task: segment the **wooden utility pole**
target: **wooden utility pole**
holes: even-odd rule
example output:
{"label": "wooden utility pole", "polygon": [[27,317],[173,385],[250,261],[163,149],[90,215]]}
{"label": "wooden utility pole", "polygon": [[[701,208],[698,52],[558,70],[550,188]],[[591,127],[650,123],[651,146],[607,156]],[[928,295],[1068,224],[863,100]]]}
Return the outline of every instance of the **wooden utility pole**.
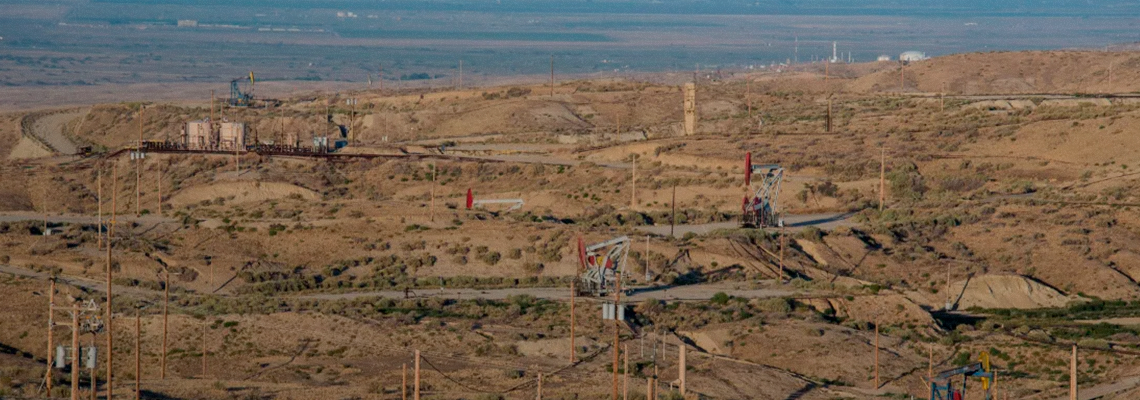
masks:
{"label": "wooden utility pole", "polygon": [[570,364],[572,365],[576,362],[575,357],[576,353],[575,340],[575,301],[574,303],[576,292],[575,281],[571,281],[570,306]]}
{"label": "wooden utility pole", "polygon": [[136,307],[135,343],[134,349],[135,361],[135,400],[141,400],[141,348],[140,344],[141,340],[141,319],[140,310]]}
{"label": "wooden utility pole", "polygon": [[402,400],[407,400],[407,363],[402,364],[402,382],[401,386]]}
{"label": "wooden utility pole", "polygon": [[48,320],[47,343],[47,370],[45,376],[46,397],[51,398],[53,365],[54,356],[53,339],[54,317],[55,310],[54,307],[54,299],[56,279],[54,276],[49,278],[49,307]]}
{"label": "wooden utility pole", "polygon": [[944,112],[945,111],[944,102],[945,93],[947,89],[947,85],[944,81],[943,84],[942,91],[940,94],[940,112]]}
{"label": "wooden utility pole", "polygon": [[[95,368],[89,368],[89,376],[90,380],[89,385],[89,400],[96,400],[97,380],[96,372]],[[89,344],[91,351],[94,351],[95,347],[96,336],[95,332],[91,332],[92,335]],[[82,355],[82,352],[79,353]]]}
{"label": "wooden utility pole", "polygon": [[107,339],[107,399],[113,399],[113,298],[112,291],[113,269],[112,259],[113,237],[114,228],[117,222],[117,198],[118,190],[117,167],[117,161],[113,166],[113,182],[112,205],[110,227],[108,231],[106,261],[106,317]]}
{"label": "wooden utility pole", "polygon": [[1077,372],[1077,346],[1075,343],[1072,347],[1071,367],[1070,372],[1070,400],[1078,400]]}
{"label": "wooden utility pole", "polygon": [[[95,375],[95,368],[87,368],[87,376],[91,378],[91,382],[89,382],[90,391],[88,393],[90,400],[95,400],[96,386],[99,382],[99,378]],[[95,332],[91,332],[91,341],[88,343],[92,351],[95,350]]]}
{"label": "wooden utility pole", "polygon": [[163,323],[162,346],[160,361],[160,379],[164,380],[166,375],[167,365],[166,361],[167,355],[168,333],[168,317],[169,287],[170,283],[169,276],[169,269],[165,266],[163,267],[164,275],[163,279],[164,293],[163,308],[162,313]]}
{"label": "wooden utility pole", "polygon": [[1108,71],[1108,82],[1109,90],[1111,90],[1112,86],[1112,80],[1113,74],[1112,76],[1113,70],[1113,63],[1110,59]]}
{"label": "wooden utility pole", "polygon": [[203,379],[207,374],[207,336],[208,320],[204,315],[203,319],[202,330],[202,373]]}
{"label": "wooden utility pole", "polygon": [[614,310],[613,321],[613,343],[612,347],[613,351],[612,376],[612,400],[618,400],[618,373],[619,355],[621,351],[620,344],[620,321],[618,317],[618,311],[617,307],[620,307],[621,277],[615,270]]}
{"label": "wooden utility pole", "polygon": [[826,132],[829,133],[832,131],[832,100],[830,96],[827,103],[826,126]]}
{"label": "wooden utility pole", "polygon": [[383,93],[383,70],[382,63],[378,65],[379,69],[378,74],[378,86],[379,92]]}
{"label": "wooden utility pole", "polygon": [[43,213],[42,211],[43,221],[43,231],[45,235],[48,233],[48,211],[47,204],[48,198],[46,185],[42,190],[42,207]]}
{"label": "wooden utility pole", "polygon": [[79,316],[80,310],[78,302],[74,302],[72,308],[72,336],[71,369],[71,400],[79,400],[79,356],[78,352],[79,346]]}
{"label": "wooden utility pole", "polygon": [[414,400],[420,400],[420,362],[421,356],[419,350],[415,350],[414,353]]}
{"label": "wooden utility pole", "polygon": [[933,376],[933,349],[934,345],[930,344],[928,348],[928,381],[932,382]]}
{"label": "wooden utility pole", "polygon": [[746,99],[748,114],[748,118],[751,119],[752,117],[752,103],[750,93],[750,87],[751,79],[746,79],[746,96],[745,94]]}
{"label": "wooden utility pole", "polygon": [[649,400],[655,400],[656,398],[654,391],[654,378],[650,376],[647,380],[647,384],[646,399]]}
{"label": "wooden utility pole", "polygon": [[686,360],[687,346],[686,348],[683,342],[678,345],[679,355],[679,387],[680,393],[683,397],[687,394],[686,387]]}
{"label": "wooden utility pole", "polygon": [[430,203],[429,220],[430,221],[434,222],[435,198],[435,185],[437,172],[436,170],[436,166],[433,162],[431,165],[432,174],[430,195],[431,199]]}
{"label": "wooden utility pole", "polygon": [[102,249],[103,243],[103,232],[102,209],[103,205],[102,200],[102,178],[101,167],[96,166],[97,174],[97,207],[98,211],[97,224],[97,249]]}
{"label": "wooden utility pole", "polygon": [[539,372],[537,378],[537,392],[536,399],[538,400],[542,400],[542,392],[543,376],[542,372]]}
{"label": "wooden utility pole", "polygon": [[671,221],[670,232],[670,236],[673,237],[675,232],[676,216],[676,183],[674,183],[672,193],[671,207],[672,207]]}
{"label": "wooden utility pole", "polygon": [[157,168],[156,186],[158,207],[157,214],[160,218],[164,215],[163,208],[162,185],[162,181],[163,173],[162,168],[160,163]]}
{"label": "wooden utility pole", "polygon": [[780,265],[780,270],[778,278],[778,282],[782,284],[784,281],[785,273],[784,275],[785,268],[784,263],[785,249],[787,246],[787,240],[786,229],[784,225],[781,220],[780,227],[780,234],[781,240],[779,261]]}
{"label": "wooden utility pole", "polygon": [[458,88],[462,90],[463,84],[463,61],[459,59],[459,71]]}
{"label": "wooden utility pole", "polygon": [[879,324],[880,322],[878,318],[876,318],[875,325],[874,349],[875,375],[874,377],[875,389],[879,389],[880,385],[879,357],[880,344],[879,346]]}
{"label": "wooden utility pole", "polygon": [[904,90],[905,88],[905,64],[904,62],[900,60],[900,92]]}
{"label": "wooden utility pole", "polygon": [[635,208],[637,204],[636,199],[636,183],[637,173],[636,175],[637,167],[637,155],[635,154],[632,160],[632,170],[631,193],[631,202],[630,206],[631,210]]}
{"label": "wooden utility pole", "polygon": [[880,180],[880,186],[879,190],[880,194],[879,205],[879,211],[882,212],[884,208],[885,198],[885,147],[881,147],[881,157]]}
{"label": "wooden utility pole", "polygon": [[135,204],[136,218],[141,216],[141,182],[142,154],[143,131],[144,127],[143,120],[144,112],[144,107],[140,104],[139,119],[139,136],[136,154],[136,199]]}
{"label": "wooden utility pole", "polygon": [[624,350],[623,377],[623,382],[622,386],[623,390],[623,400],[629,400],[629,387],[628,389],[629,381],[629,352],[628,345],[624,345]]}
{"label": "wooden utility pole", "polygon": [[550,57],[550,95],[553,96],[554,94],[554,86],[555,88],[554,79],[554,57],[552,54]]}

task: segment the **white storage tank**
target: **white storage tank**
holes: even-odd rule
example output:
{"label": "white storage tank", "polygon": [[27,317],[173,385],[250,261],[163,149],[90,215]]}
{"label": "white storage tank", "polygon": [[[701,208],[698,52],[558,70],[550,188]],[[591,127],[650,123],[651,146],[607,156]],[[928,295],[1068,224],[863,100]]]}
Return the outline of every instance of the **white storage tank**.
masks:
{"label": "white storage tank", "polygon": [[214,147],[215,141],[211,133],[210,122],[207,118],[206,120],[191,121],[186,124],[185,133],[185,144],[187,149],[196,150],[202,150]]}
{"label": "white storage tank", "polygon": [[246,129],[244,123],[234,122],[224,122],[220,124],[219,140],[218,147],[222,149],[232,150],[239,149],[244,149],[246,145]]}

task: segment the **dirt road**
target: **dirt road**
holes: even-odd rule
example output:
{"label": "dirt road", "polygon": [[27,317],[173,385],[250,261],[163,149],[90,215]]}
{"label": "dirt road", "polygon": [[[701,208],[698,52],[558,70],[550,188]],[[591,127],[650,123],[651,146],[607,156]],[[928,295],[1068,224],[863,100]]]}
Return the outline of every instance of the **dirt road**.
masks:
{"label": "dirt road", "polygon": [[[136,222],[141,225],[148,226],[163,223],[174,223],[179,221],[176,219],[154,215],[145,215],[136,218],[132,215],[119,215],[116,218],[119,223],[125,223]],[[47,220],[51,223],[88,224],[94,224],[98,223],[98,217],[94,216],[75,214],[62,214],[58,215],[48,215]],[[0,222],[42,221],[44,218],[42,214],[31,212],[5,212],[0,214]],[[103,215],[104,223],[111,217],[108,215]]]}
{"label": "dirt road", "polygon": [[46,143],[53,150],[64,155],[73,155],[78,153],[78,148],[63,131],[67,123],[86,114],[88,109],[79,109],[75,110],[56,112],[34,116],[34,120],[30,122],[30,128],[25,134],[38,138],[42,143]]}
{"label": "dirt road", "polygon": [[[1079,387],[1078,399],[1082,400],[1090,400],[1103,398],[1109,395],[1140,387],[1140,376],[1134,376],[1120,379],[1115,382],[1103,384],[1091,387]],[[1069,395],[1056,398],[1054,400],[1069,400]]]}
{"label": "dirt road", "polygon": [[[843,226],[849,226],[854,225],[848,220],[854,213],[825,213],[821,214],[786,215],[784,219],[788,230],[797,232],[808,227],[815,227],[827,230]],[[677,225],[672,229],[674,237],[682,237],[686,234],[691,232],[698,235],[703,235],[721,229],[732,229],[740,227],[740,223],[736,221],[703,224],[683,225]],[[670,225],[655,225],[636,228],[642,231],[657,235],[668,236],[671,230]]]}
{"label": "dirt road", "polygon": [[[672,287],[635,288],[632,294],[626,298],[632,302],[648,299],[683,301],[701,301],[710,299],[715,293],[722,292],[735,297],[750,298],[766,298],[791,296],[798,294],[793,289],[770,284],[763,288],[752,288],[742,283],[714,283]],[[528,295],[543,299],[558,300],[569,299],[570,293],[568,288],[535,287],[530,288],[478,289],[458,289],[454,288],[432,289],[418,289],[411,292],[412,296],[420,298],[473,299],[501,300],[520,295]],[[326,293],[297,295],[292,297],[303,299],[324,300],[339,300],[376,297],[405,298],[405,293],[400,290],[383,290],[342,293]],[[58,282],[92,291],[105,292],[105,282],[97,280],[67,276],[60,276]],[[0,273],[47,281],[49,274],[9,265],[0,264]],[[134,287],[114,285],[114,290],[118,293],[148,298],[160,295],[160,291]]]}
{"label": "dirt road", "polygon": [[[751,288],[742,283],[711,283],[683,286],[638,288],[625,298],[632,302],[648,299],[684,301],[707,300],[720,291],[735,297],[748,298],[766,298],[791,296],[798,293],[789,287],[768,285],[764,288]],[[570,296],[569,288],[536,287],[538,288],[472,289],[443,288],[439,289],[416,289],[411,294],[416,297],[434,297],[450,299],[477,299],[500,300],[513,296],[527,295],[542,299],[559,300],[567,300]],[[378,291],[302,295],[297,297],[305,299],[330,300],[351,299],[373,297],[404,298],[404,292],[396,290]]]}

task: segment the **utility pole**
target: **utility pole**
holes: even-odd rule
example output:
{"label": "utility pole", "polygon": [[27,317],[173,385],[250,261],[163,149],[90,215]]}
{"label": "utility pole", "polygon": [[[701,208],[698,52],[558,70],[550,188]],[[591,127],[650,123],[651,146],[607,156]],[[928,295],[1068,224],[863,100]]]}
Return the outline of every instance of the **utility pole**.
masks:
{"label": "utility pole", "polygon": [[623,400],[629,400],[629,387],[628,389],[629,382],[629,352],[628,345],[624,345],[624,350],[623,378],[622,389],[623,387]]}
{"label": "utility pole", "polygon": [[156,185],[158,208],[158,216],[161,217],[164,215],[163,208],[162,185],[163,170],[162,169],[161,164],[159,164],[156,173],[157,174],[156,181]]}
{"label": "utility pole", "polygon": [[204,379],[207,374],[207,337],[208,319],[204,316],[203,320],[202,329],[202,375]]}
{"label": "utility pole", "polygon": [[354,122],[355,106],[357,103],[357,98],[352,98],[347,100],[350,106],[350,115],[349,138],[349,143],[354,144],[356,139],[355,134]]}
{"label": "utility pole", "polygon": [[[113,166],[113,182],[112,205],[110,227],[108,231],[106,262],[106,316],[107,338],[107,399],[113,399],[113,302],[112,290],[113,270],[112,258],[113,238],[114,228],[117,222],[116,217],[118,187],[117,172],[117,161]],[[74,329],[78,330],[78,326]]]}
{"label": "utility pole", "polygon": [[48,202],[47,188],[45,187],[42,191],[42,206],[43,214],[42,212],[43,218],[43,230],[44,234],[48,234],[48,215],[47,200]]}
{"label": "utility pole", "polygon": [[550,94],[553,98],[554,94],[554,85],[555,87],[554,80],[554,57],[552,54],[550,57]]}
{"label": "utility pole", "polygon": [[431,196],[430,208],[430,212],[429,221],[434,222],[435,196],[435,185],[437,172],[436,170],[436,166],[433,162],[431,165],[432,172],[431,187],[430,198]]}
{"label": "utility pole", "polygon": [[570,363],[572,366],[575,362],[575,355],[576,351],[575,342],[575,305],[574,300],[576,292],[575,281],[571,281],[570,306]]}
{"label": "utility pole", "polygon": [[462,90],[463,84],[463,61],[459,59],[459,73],[458,88]]}
{"label": "utility pole", "polygon": [[613,321],[613,358],[612,369],[613,373],[612,396],[612,400],[618,400],[618,371],[619,355],[621,351],[620,344],[620,321],[617,312],[617,307],[620,307],[621,277],[615,270],[614,310]]}
{"label": "utility pole", "polygon": [[784,273],[785,269],[784,264],[785,249],[787,246],[787,238],[785,226],[781,218],[780,225],[780,234],[781,240],[779,264],[780,262],[780,271],[778,279],[779,283],[783,284],[785,275]]}
{"label": "utility pole", "polygon": [[1070,372],[1070,400],[1078,400],[1077,367],[1077,346],[1075,343],[1072,347],[1071,367]]}
{"label": "utility pole", "polygon": [[71,385],[71,400],[79,400],[79,364],[80,358],[78,354],[79,344],[79,316],[80,310],[78,302],[74,302],[72,309],[72,329],[71,376],[72,380]]}
{"label": "utility pole", "polygon": [[686,360],[687,346],[686,348],[683,342],[678,345],[679,353],[679,385],[680,393],[683,397],[687,394],[686,389]]}
{"label": "utility pole", "polygon": [[670,236],[673,237],[675,232],[676,216],[676,183],[674,183],[672,193],[672,197],[671,204],[672,210],[670,232]]}
{"label": "utility pole", "polygon": [[928,354],[929,358],[928,363],[928,381],[932,381],[933,377],[933,343],[928,346]]}
{"label": "utility pole", "polygon": [[136,155],[136,199],[135,204],[136,218],[141,217],[141,179],[143,134],[144,126],[143,122],[144,112],[144,108],[140,103],[139,120],[139,136]]}
{"label": "utility pole", "polygon": [[885,147],[881,147],[881,157],[880,180],[880,186],[879,190],[880,194],[879,205],[879,211],[882,212],[884,208],[885,200]]}
{"label": "utility pole", "polygon": [[379,69],[378,74],[378,88],[380,93],[382,94],[383,90],[383,70],[382,63],[378,65]]}
{"label": "utility pole", "polygon": [[542,392],[543,376],[542,372],[539,372],[537,378],[537,397],[536,395],[537,400],[542,400]]}
{"label": "utility pole", "polygon": [[103,234],[102,209],[103,205],[102,200],[102,168],[98,166],[96,167],[97,173],[97,207],[98,211],[97,224],[97,249],[102,249],[103,243]]}
{"label": "utility pole", "polygon": [[[90,400],[96,400],[97,380],[95,366],[91,366],[88,368],[90,381],[89,384],[90,390],[89,392]],[[95,343],[96,339],[96,334],[93,330],[91,333],[92,335],[89,343],[90,351],[94,352],[96,347]],[[82,355],[82,352],[79,353]]]}
{"label": "utility pole", "polygon": [[48,279],[50,284],[49,295],[48,331],[47,334],[47,369],[45,377],[46,397],[51,398],[53,363],[53,339],[54,317],[55,310],[54,305],[54,299],[56,278],[53,276]]}
{"label": "utility pole", "polygon": [[748,118],[751,119],[752,117],[752,103],[750,93],[750,87],[751,79],[746,79],[746,100],[748,112]]}
{"label": "utility pole", "polygon": [[135,342],[134,350],[135,360],[135,400],[141,400],[141,354],[140,350],[141,348],[140,344],[141,340],[141,321],[140,310],[136,308]]}
{"label": "utility pole", "polygon": [[947,89],[947,85],[944,81],[943,84],[942,91],[940,94],[940,112],[944,112],[945,111],[944,102],[945,93]]}
{"label": "utility pole", "polygon": [[900,61],[900,92],[904,91],[905,89],[905,64],[901,59]]}
{"label": "utility pole", "polygon": [[631,202],[630,206],[631,210],[635,208],[637,204],[636,199],[636,183],[637,173],[636,175],[637,167],[637,155],[634,153],[632,161],[632,170],[631,193]]}
{"label": "utility pole", "polygon": [[875,389],[879,389],[880,387],[879,352],[880,348],[879,341],[879,328],[880,322],[879,318],[876,318],[875,325],[875,334],[874,341],[875,351],[874,355],[875,369]]}
{"label": "utility pole", "polygon": [[162,313],[163,323],[162,346],[160,365],[160,379],[164,380],[165,378],[167,366],[166,364],[168,337],[168,317],[169,287],[170,283],[169,276],[169,269],[164,266],[163,268],[164,274],[163,283],[164,289],[163,298],[164,296]]}
{"label": "utility pole", "polygon": [[826,132],[829,133],[832,131],[832,99],[829,95],[827,104],[826,127]]}
{"label": "utility pole", "polygon": [[415,350],[414,353],[414,400],[420,400],[420,363],[421,355],[419,350]]}
{"label": "utility pole", "polygon": [[645,238],[646,239],[645,250],[645,263],[646,261],[645,270],[645,279],[647,284],[650,279],[650,265],[649,248],[650,236],[647,234]]}

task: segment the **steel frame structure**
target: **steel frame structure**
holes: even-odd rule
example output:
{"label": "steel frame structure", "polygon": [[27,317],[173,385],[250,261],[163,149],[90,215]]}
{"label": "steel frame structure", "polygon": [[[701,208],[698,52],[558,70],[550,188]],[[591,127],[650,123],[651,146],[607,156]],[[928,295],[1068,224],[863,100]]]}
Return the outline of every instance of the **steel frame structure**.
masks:
{"label": "steel frame structure", "polygon": [[[979,356],[980,361],[969,365],[941,372],[932,378],[930,384],[930,400],[960,400],[966,397],[967,385],[968,377],[979,377],[982,382],[982,391],[984,400],[993,400],[994,398],[991,390],[994,374],[991,369],[988,353],[984,352]],[[960,386],[956,389],[952,378],[959,375],[963,376]]]}
{"label": "steel frame structure", "polygon": [[[756,165],[752,163],[751,152],[746,154],[745,185],[752,194],[744,197],[742,207],[743,226],[761,228],[778,226],[781,224],[780,213],[778,209],[778,198],[785,170],[777,164],[762,164]],[[752,177],[756,173],[761,177],[760,184],[754,187]]]}
{"label": "steel frame structure", "polygon": [[471,189],[468,189],[466,197],[466,209],[470,210],[472,209],[491,204],[507,204],[511,205],[503,212],[508,212],[520,209],[525,203],[523,199],[488,199],[478,200],[474,199],[473,193]]}
{"label": "steel frame structure", "polygon": [[580,283],[577,287],[578,291],[600,297],[605,295],[616,284],[616,280],[620,277],[624,280],[626,259],[632,243],[628,236],[623,236],[587,246],[579,237],[578,244],[578,249],[581,272],[578,279]]}

